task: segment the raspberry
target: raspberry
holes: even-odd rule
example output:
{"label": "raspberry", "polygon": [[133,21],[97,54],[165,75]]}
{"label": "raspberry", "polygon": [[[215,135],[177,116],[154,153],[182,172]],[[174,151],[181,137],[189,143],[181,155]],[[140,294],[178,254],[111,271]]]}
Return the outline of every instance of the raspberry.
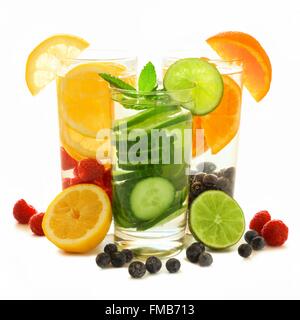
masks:
{"label": "raspberry", "polygon": [[77,166],[73,169],[73,173],[74,177],[78,177],[78,166]]}
{"label": "raspberry", "polygon": [[40,213],[32,216],[29,221],[29,225],[33,233],[37,235],[38,236],[44,236],[44,232],[42,228],[42,223],[44,215],[44,213]]}
{"label": "raspberry", "polygon": [[269,246],[281,246],[285,243],[288,238],[288,233],[289,231],[287,226],[280,220],[273,220],[271,221],[270,221],[266,224],[265,225],[262,230],[262,234],[266,242]]}
{"label": "raspberry", "polygon": [[104,166],[93,159],[85,159],[81,161],[80,161],[77,168],[78,176],[80,178],[82,182],[88,182],[100,179],[102,178],[104,171]]}
{"label": "raspberry", "polygon": [[72,186],[82,183],[81,179],[77,177],[73,178],[64,178],[62,182],[62,188],[65,189]]}
{"label": "raspberry", "polygon": [[112,173],[111,169],[106,169],[103,176],[103,182],[105,187],[107,188],[111,188],[112,182]]}
{"label": "raspberry", "polygon": [[257,213],[256,213],[254,217],[251,221],[249,226],[251,230],[255,230],[256,231],[260,234],[265,224],[271,220],[271,216],[268,211],[261,211]]}
{"label": "raspberry", "polygon": [[104,188],[104,190],[107,194],[111,202],[112,200],[112,188]]}
{"label": "raspberry", "polygon": [[72,169],[77,166],[77,161],[70,156],[65,150],[65,149],[61,147],[60,151],[61,153],[61,164],[62,170],[68,170]]}
{"label": "raspberry", "polygon": [[14,217],[19,223],[24,224],[28,224],[29,221],[32,216],[37,213],[36,209],[30,205],[23,199],[22,199],[18,201],[17,201],[15,205],[14,204],[13,213]]}
{"label": "raspberry", "polygon": [[104,184],[102,179],[96,179],[98,180],[94,180],[92,183],[102,188],[104,188]]}

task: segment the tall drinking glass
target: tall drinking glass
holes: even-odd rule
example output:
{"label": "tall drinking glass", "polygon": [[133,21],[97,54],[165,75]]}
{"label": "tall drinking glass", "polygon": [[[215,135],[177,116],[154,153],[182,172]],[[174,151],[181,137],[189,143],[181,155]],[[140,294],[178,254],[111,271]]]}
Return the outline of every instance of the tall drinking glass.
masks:
{"label": "tall drinking glass", "polygon": [[113,209],[115,225],[115,240],[120,247],[132,249],[137,255],[144,256],[156,255],[161,256],[168,256],[178,253],[182,248],[186,225],[187,198],[188,192],[188,173],[191,150],[191,132],[192,120],[190,112],[182,107],[176,100],[177,95],[191,97],[190,93],[184,92],[171,92],[158,91],[149,93],[112,89],[112,97],[114,102],[115,120],[113,128],[114,136],[113,196]]}
{"label": "tall drinking glass", "polygon": [[[242,72],[243,70],[241,61],[221,61],[213,60],[209,62],[216,66],[223,78],[224,86],[223,98],[215,110],[206,115],[200,116],[193,116],[192,156],[190,181],[189,206],[191,205],[194,199],[207,190],[221,190],[233,197],[234,191],[237,157],[242,95]],[[168,57],[163,60],[163,74],[179,58]]]}
{"label": "tall drinking glass", "polygon": [[114,112],[109,85],[98,74],[102,72],[109,73],[119,77],[131,84],[135,84],[136,64],[136,58],[126,57],[120,58],[118,52],[97,52],[88,50],[83,53],[82,58],[69,60],[65,62],[69,67],[62,71],[57,80],[57,94],[61,149],[61,163],[62,183],[63,189],[76,184],[85,183],[92,183],[103,187],[111,198],[112,193],[111,180],[111,146],[110,135],[104,135],[103,133],[111,129],[114,117]]}

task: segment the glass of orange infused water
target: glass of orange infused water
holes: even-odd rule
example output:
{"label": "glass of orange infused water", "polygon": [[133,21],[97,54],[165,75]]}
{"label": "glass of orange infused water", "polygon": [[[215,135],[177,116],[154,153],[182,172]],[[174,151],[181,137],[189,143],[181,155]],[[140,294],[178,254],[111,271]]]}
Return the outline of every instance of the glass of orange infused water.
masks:
{"label": "glass of orange infused water", "polygon": [[103,188],[111,198],[112,193],[111,178],[111,138],[109,133],[111,129],[114,117],[114,113],[109,85],[99,75],[99,73],[107,73],[121,78],[125,81],[131,84],[135,83],[137,60],[135,57],[126,57],[124,53],[120,52],[107,52],[103,51],[99,52],[88,49],[80,54],[80,58],[70,59],[63,64],[67,66],[59,73],[57,80],[57,93],[60,135],[61,149],[61,161],[62,183],[63,189],[75,185],[82,183],[90,183],[95,184]]}
{"label": "glass of orange infused water", "polygon": [[[223,80],[223,94],[213,110],[206,110],[201,114],[197,113],[193,114],[192,135],[192,156],[190,178],[189,207],[192,203],[199,195],[208,190],[221,190],[233,197],[234,191],[238,147],[242,97],[243,77],[243,66],[241,60],[222,61],[224,60],[209,60],[205,58],[200,58],[209,62],[217,68]],[[183,59],[190,54],[184,52],[176,52],[171,55],[164,58],[162,68],[164,75],[179,59]]]}

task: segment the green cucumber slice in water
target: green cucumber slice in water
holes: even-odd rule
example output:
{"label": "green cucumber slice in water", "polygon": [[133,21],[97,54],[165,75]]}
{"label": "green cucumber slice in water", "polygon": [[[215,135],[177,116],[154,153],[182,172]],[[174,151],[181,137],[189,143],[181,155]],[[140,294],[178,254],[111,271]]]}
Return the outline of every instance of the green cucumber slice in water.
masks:
{"label": "green cucumber slice in water", "polygon": [[186,212],[187,208],[188,207],[184,206],[179,209],[176,207],[172,207],[163,214],[160,216],[156,218],[149,221],[146,221],[140,224],[136,227],[138,231],[143,231],[156,227],[163,225],[183,214]]}
{"label": "green cucumber slice in water", "polygon": [[191,207],[189,221],[190,230],[196,240],[203,242],[208,247],[215,249],[226,249],[236,244],[240,240],[244,233],[245,227],[245,218],[242,210],[236,201],[225,193],[221,191],[206,191],[197,198],[194,201]]}
{"label": "green cucumber slice in water", "polygon": [[[223,80],[221,75],[215,66],[206,61],[199,58],[187,58],[183,59],[180,59],[170,66],[165,75],[164,80],[164,86],[167,91],[169,91],[173,99],[180,102],[195,115],[204,115],[213,111],[219,104],[223,95]],[[185,89],[192,89],[190,90],[183,90]],[[180,90],[177,93],[176,90]]]}
{"label": "green cucumber slice in water", "polygon": [[130,198],[130,203],[132,211],[136,218],[143,221],[147,221],[155,218],[159,216],[165,212],[172,204],[174,200],[175,196],[175,189],[173,185],[166,179],[159,177],[151,177],[142,180],[136,184],[131,193]]}

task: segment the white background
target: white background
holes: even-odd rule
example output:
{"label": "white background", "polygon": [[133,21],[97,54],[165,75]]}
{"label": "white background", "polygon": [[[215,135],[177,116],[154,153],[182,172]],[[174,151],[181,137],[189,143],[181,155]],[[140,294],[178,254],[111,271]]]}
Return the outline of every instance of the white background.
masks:
{"label": "white background", "polygon": [[[0,5],[0,31],[1,35],[0,116],[1,159],[0,172],[0,253],[0,298],[101,299],[232,299],[255,298],[259,299],[300,298],[299,255],[299,195],[300,177],[299,173],[300,93],[299,67],[300,63],[300,2],[296,0],[276,1],[207,0],[137,1],[101,1],[65,1],[1,0]],[[12,208],[15,201],[23,197],[43,211],[60,189],[60,177],[58,151],[58,134],[54,83],[50,85],[38,97],[32,97],[27,90],[24,78],[24,72],[27,56],[33,47],[46,37],[56,33],[69,33],[82,36],[100,49],[129,49],[136,52],[142,61],[151,59],[155,61],[166,51],[173,49],[200,50],[206,38],[219,31],[236,30],[248,32],[258,38],[269,54],[273,65],[273,81],[271,91],[261,103],[257,104],[244,89],[244,96],[236,196],[244,210],[248,220],[257,210],[268,209],[274,217],[283,219],[290,226],[290,238],[285,247],[280,249],[266,250],[245,261],[238,256],[236,251],[214,254],[214,265],[206,269],[187,263],[182,255],[182,271],[176,275],[171,275],[166,272],[137,281],[131,280],[126,269],[104,271],[97,268],[94,262],[96,251],[83,256],[69,255],[60,252],[44,238],[33,237],[27,228],[16,225],[12,215]]]}

